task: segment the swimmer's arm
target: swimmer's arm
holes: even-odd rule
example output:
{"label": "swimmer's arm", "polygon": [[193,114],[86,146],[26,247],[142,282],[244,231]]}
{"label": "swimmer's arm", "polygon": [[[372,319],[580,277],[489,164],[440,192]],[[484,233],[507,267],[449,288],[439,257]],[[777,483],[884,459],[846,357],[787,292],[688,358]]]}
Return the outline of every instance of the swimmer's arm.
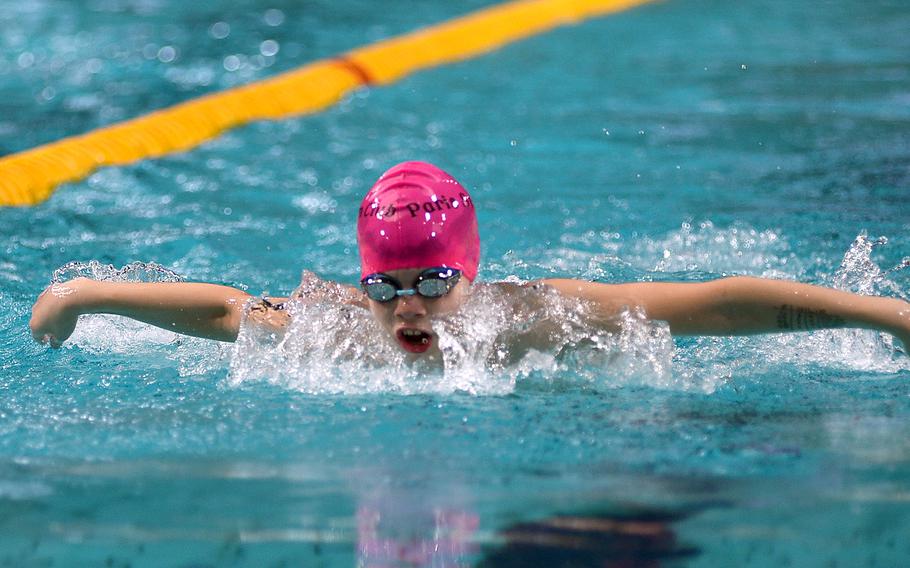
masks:
{"label": "swimmer's arm", "polygon": [[667,321],[674,335],[741,335],[851,327],[885,331],[897,337],[910,349],[910,303],[899,299],[860,295],[818,286],[787,281],[747,277],[731,277],[702,283],[636,283],[611,285],[571,280],[547,280],[542,282],[566,295],[591,300],[606,314],[612,314],[627,306],[640,306],[650,319]]}
{"label": "swimmer's arm", "polygon": [[30,327],[34,340],[56,347],[63,343],[74,331],[79,315],[102,313],[124,316],[182,334],[224,341],[234,341],[237,337],[245,303],[251,297],[247,293],[230,287],[203,283],[149,283],[101,282],[83,278],[79,278],[64,283],[52,285],[41,294],[33,307]]}

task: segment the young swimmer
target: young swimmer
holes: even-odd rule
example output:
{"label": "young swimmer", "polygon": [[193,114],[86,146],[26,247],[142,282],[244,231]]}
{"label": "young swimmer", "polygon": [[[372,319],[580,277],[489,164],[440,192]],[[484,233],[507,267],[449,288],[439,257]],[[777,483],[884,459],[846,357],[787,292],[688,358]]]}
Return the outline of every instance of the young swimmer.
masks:
{"label": "young swimmer", "polygon": [[[366,195],[359,211],[357,233],[361,264],[361,289],[338,285],[347,302],[368,310],[399,348],[417,358],[439,358],[440,352],[433,319],[458,310],[470,293],[478,271],[480,247],[474,204],[468,192],[454,178],[433,165],[421,162],[404,162],[386,171]],[[543,310],[548,295],[558,294],[587,303],[593,314],[589,325],[614,329],[617,315],[628,309],[640,309],[649,319],[667,322],[673,335],[738,335],[840,328],[864,328],[889,332],[910,349],[910,303],[899,299],[859,295],[808,284],[749,277],[730,277],[702,283],[641,283],[607,284],[567,279],[549,279],[522,285],[503,283],[489,284],[526,303],[527,310]],[[224,341],[235,341],[248,303],[250,318],[275,327],[287,326],[289,318],[284,306],[285,298],[257,299],[232,287],[202,283],[145,283],[103,282],[80,278],[48,287],[33,305],[30,327],[35,340],[58,348],[73,332],[80,314],[104,313],[125,316],[179,333]],[[517,356],[531,348],[555,347],[556,335],[541,326],[532,326],[524,334],[511,334],[503,346]]]}

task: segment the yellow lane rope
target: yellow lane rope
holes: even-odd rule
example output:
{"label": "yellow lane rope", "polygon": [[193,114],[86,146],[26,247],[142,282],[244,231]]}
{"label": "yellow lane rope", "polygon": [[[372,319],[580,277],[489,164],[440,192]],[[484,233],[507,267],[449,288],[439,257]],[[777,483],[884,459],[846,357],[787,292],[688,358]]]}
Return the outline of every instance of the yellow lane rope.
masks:
{"label": "yellow lane rope", "polygon": [[516,0],[491,7],[442,23],[356,49],[338,57],[314,62],[275,77],[201,97],[133,119],[0,158],[0,206],[36,205],[47,199],[59,184],[80,180],[99,167],[125,164],[192,148],[231,128],[258,120],[277,119],[319,111],[333,104],[349,91],[365,84],[388,84],[421,69],[470,58],[523,38],[560,26],[634,7],[652,0]]}

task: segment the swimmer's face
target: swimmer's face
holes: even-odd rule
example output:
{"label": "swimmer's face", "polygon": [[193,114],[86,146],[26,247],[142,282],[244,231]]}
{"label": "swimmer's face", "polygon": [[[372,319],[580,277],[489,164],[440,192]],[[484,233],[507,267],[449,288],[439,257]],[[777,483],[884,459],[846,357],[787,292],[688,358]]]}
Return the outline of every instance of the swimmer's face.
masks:
{"label": "swimmer's face", "polygon": [[[438,337],[432,328],[431,321],[434,316],[454,311],[463,303],[471,283],[463,276],[456,285],[444,296],[437,298],[427,298],[418,294],[407,296],[399,296],[388,302],[368,300],[371,312],[378,321],[393,337],[396,343],[405,351],[417,354],[425,353],[434,354],[439,352]],[[413,287],[419,274],[425,269],[388,270],[386,273],[407,288]]]}

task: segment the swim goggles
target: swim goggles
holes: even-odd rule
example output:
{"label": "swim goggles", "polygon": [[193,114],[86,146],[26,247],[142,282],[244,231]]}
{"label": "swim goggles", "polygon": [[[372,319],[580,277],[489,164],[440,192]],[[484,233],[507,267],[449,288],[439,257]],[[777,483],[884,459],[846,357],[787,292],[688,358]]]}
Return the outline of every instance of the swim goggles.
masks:
{"label": "swim goggles", "polygon": [[419,274],[413,287],[409,289],[403,289],[401,284],[390,276],[380,273],[369,275],[361,280],[361,287],[369,298],[378,302],[388,302],[399,296],[412,296],[416,294],[428,298],[439,298],[448,293],[458,282],[461,276],[461,270],[445,267],[434,267],[423,271]]}

